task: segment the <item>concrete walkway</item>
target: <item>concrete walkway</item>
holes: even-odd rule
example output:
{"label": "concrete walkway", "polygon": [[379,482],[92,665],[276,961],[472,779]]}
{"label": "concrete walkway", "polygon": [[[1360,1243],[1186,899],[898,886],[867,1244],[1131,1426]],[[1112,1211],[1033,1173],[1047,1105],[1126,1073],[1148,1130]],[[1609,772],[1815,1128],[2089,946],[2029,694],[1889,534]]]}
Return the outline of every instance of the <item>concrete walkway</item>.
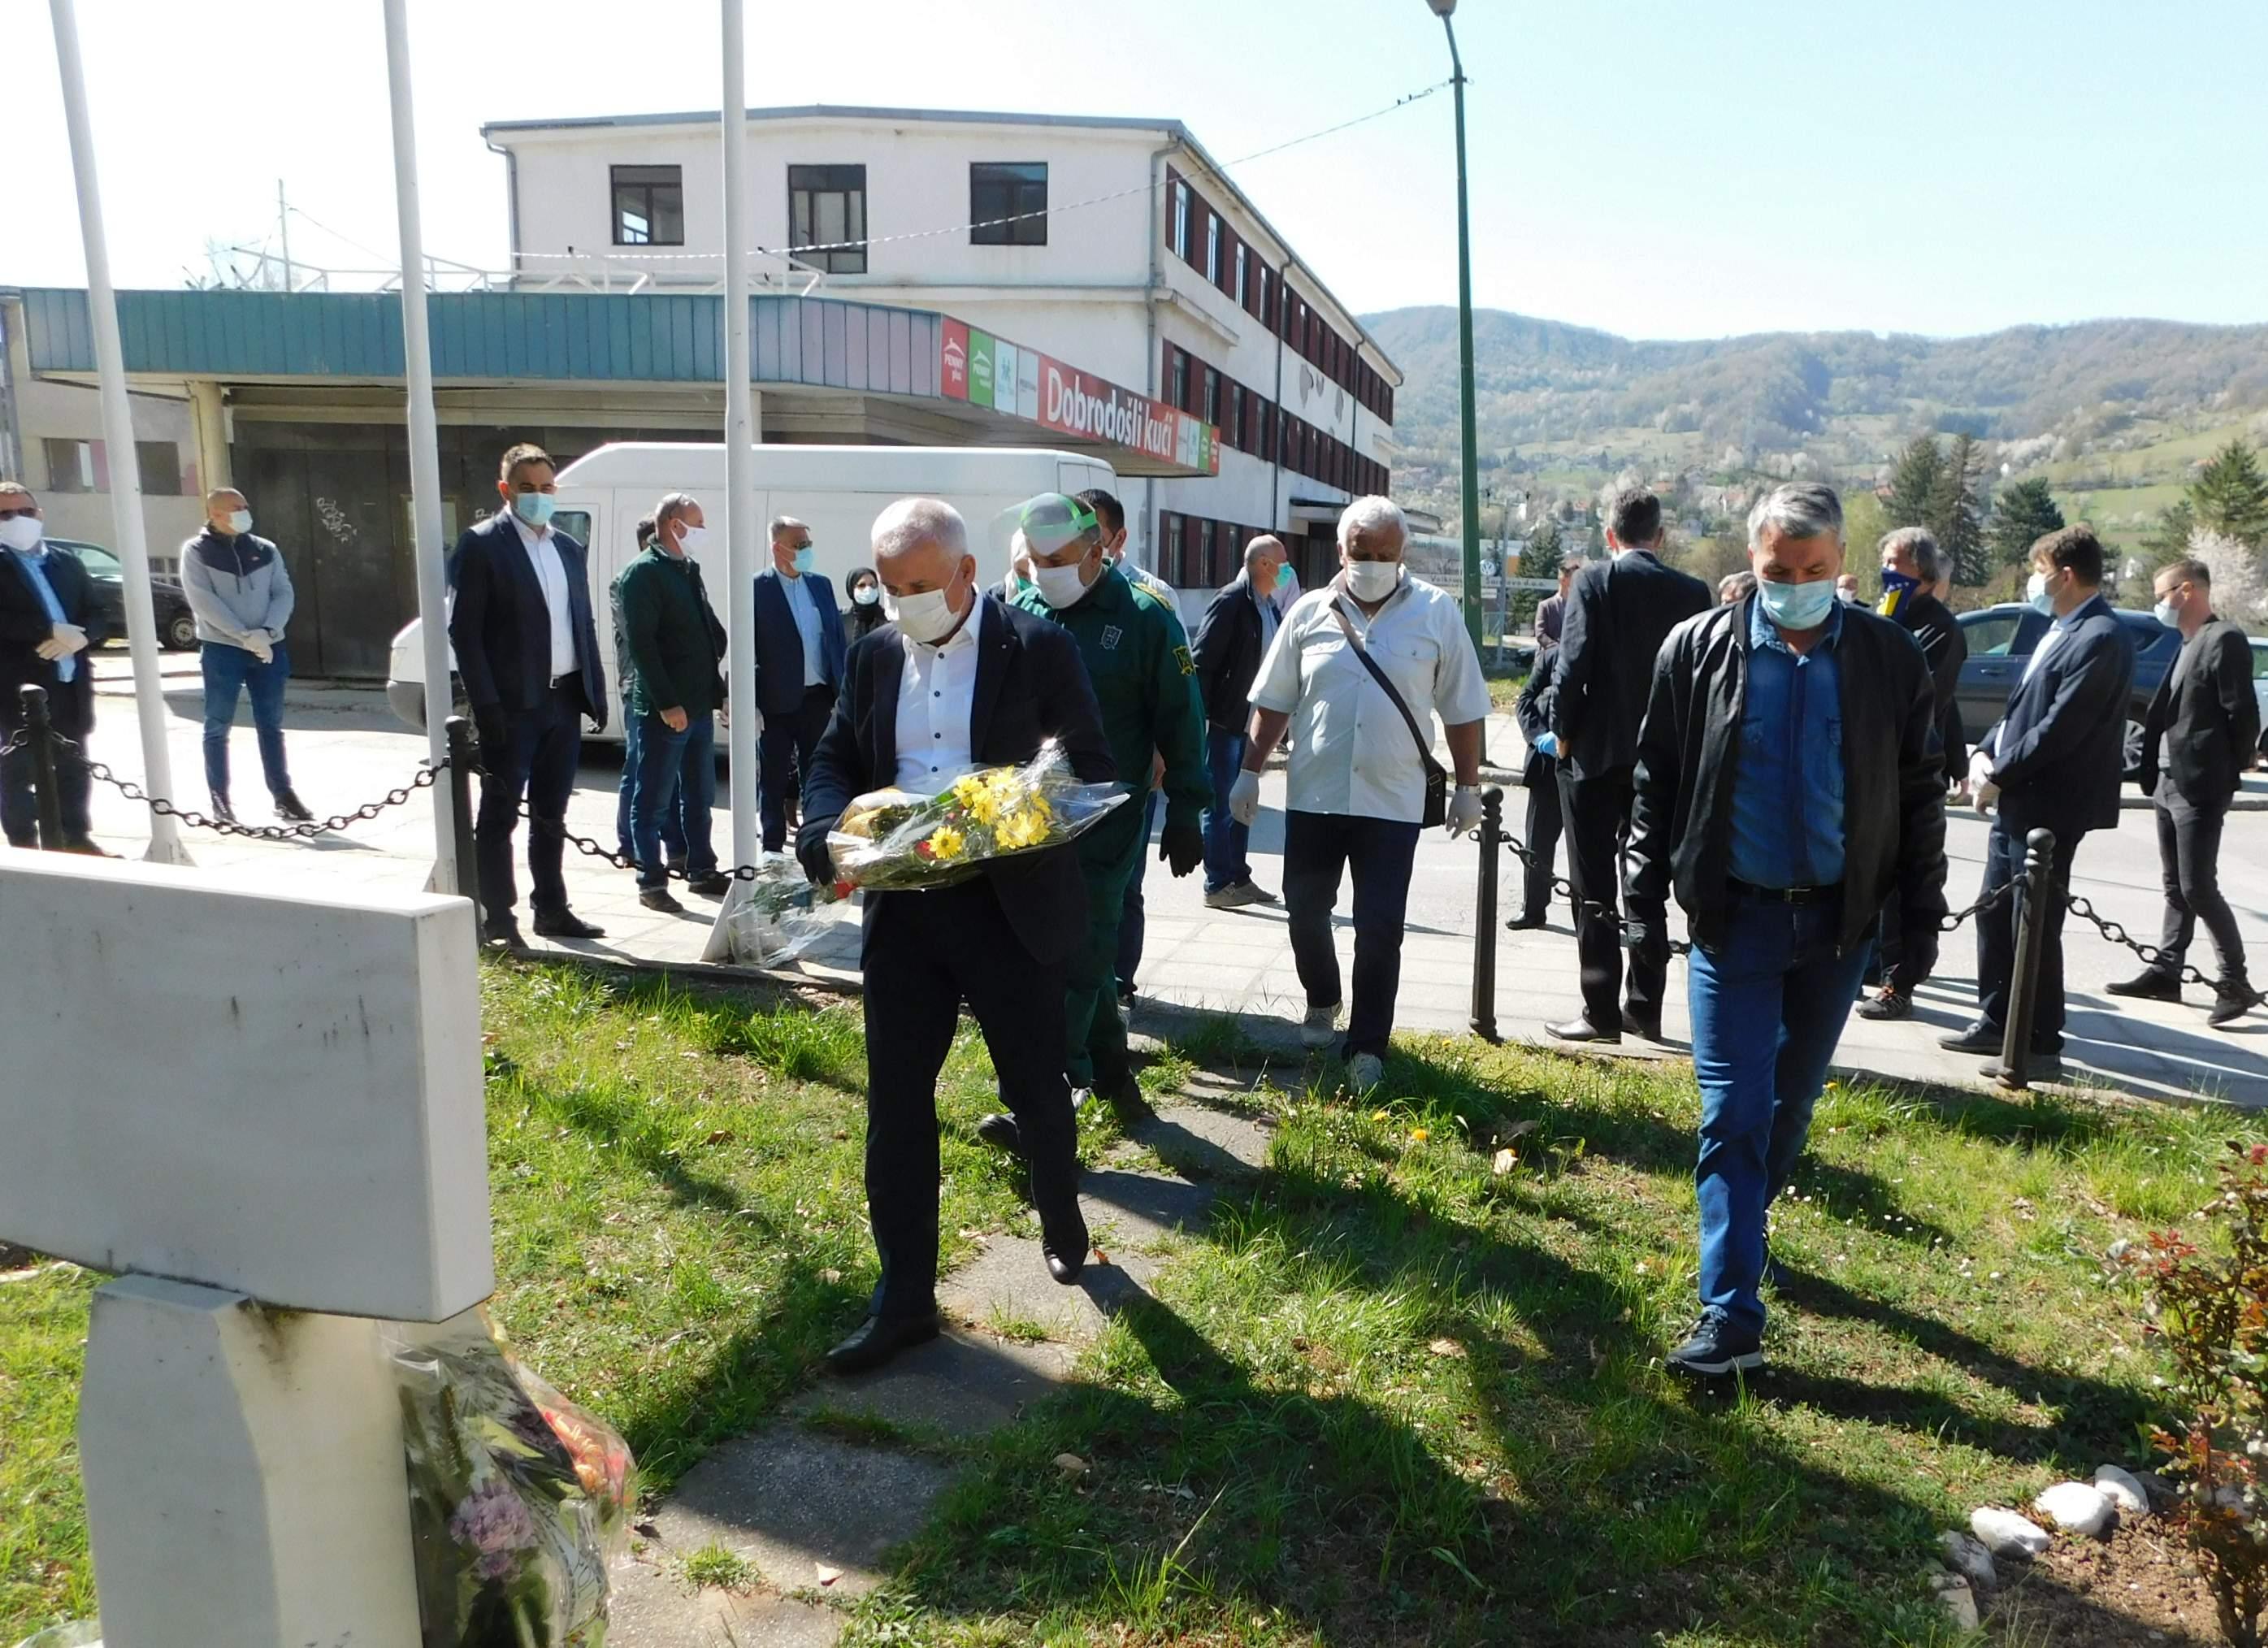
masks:
{"label": "concrete walkway", "polygon": [[[2268,1104],[2268,1016],[2251,1016],[2228,1033],[2206,1028],[2201,990],[2185,1005],[2119,1002],[2102,989],[2138,965],[2073,918],[2065,938],[2072,1019],[2066,1059],[2078,1083],[2142,1097]],[[1263,1042],[1295,1022],[1304,1004],[1280,906],[1219,912],[1205,909],[1198,876],[1174,881],[1152,857],[1145,872],[1149,927],[1138,982],[1138,1029],[1161,1012],[1217,1012],[1239,1015],[1248,1035]],[[1462,1034],[1471,1017],[1476,852],[1471,841],[1449,842],[1436,831],[1420,844],[1410,896],[1396,1023],[1402,1028]],[[366,689],[295,688],[289,715],[293,775],[301,794],[320,814],[344,811],[401,783],[423,759],[425,747]],[[1974,1008],[1974,939],[1968,929],[1945,937],[1939,975],[1922,990],[1913,1020],[1887,1025],[1852,1017],[1837,1055],[1842,1070],[1922,1083],[1978,1085],[1978,1059],[1938,1049],[1935,1036],[1964,1023]],[[431,792],[419,792],[408,806],[313,843],[269,843],[200,835],[189,844],[199,864],[255,869],[278,854],[321,853],[343,882],[423,886],[431,867]],[[707,945],[718,904],[686,897],[687,915],[660,916],[639,908],[630,875],[571,852],[566,864],[574,908],[608,930],[598,942],[537,947],[626,962],[693,964]],[[1508,1040],[1544,1041],[1543,1026],[1572,1017],[1580,1008],[1572,927],[1564,904],[1546,931],[1497,934],[1498,1031]],[[2081,848],[2073,888],[2137,936],[2154,939],[2163,908],[2152,812],[2130,807],[2117,831],[2094,834]],[[2221,877],[2258,971],[2268,973],[2268,814],[2247,811],[2231,818],[2224,842]],[[166,681],[176,783],[185,802],[202,804],[196,680],[176,672]],[[616,776],[611,754],[593,754],[570,807],[570,828],[612,847]],[[1948,819],[1949,900],[1957,909],[1980,892],[1985,821],[1959,809]],[[845,909],[835,931],[794,967],[804,976],[848,988],[857,985],[857,911]],[[129,704],[107,681],[93,748],[124,776],[141,776]],[[1281,887],[1283,776],[1270,773],[1251,848],[1256,880],[1272,891]],[[139,854],[148,839],[144,811],[106,788],[96,796],[96,835],[114,850]],[[1675,1056],[1688,1035],[1683,962],[1672,962],[1664,1048],[1627,1041],[1621,1050],[1633,1056]],[[238,801],[247,822],[266,822],[248,726],[234,739]],[[1506,717],[1491,717],[1490,754],[1517,768],[1521,747]],[[1517,864],[1506,856],[1498,919],[1519,904]],[[1341,891],[1338,949],[1343,968],[1351,963],[1350,892]],[[1506,791],[1506,828],[1524,828],[1524,793]],[[2192,960],[2212,973],[2212,949],[2202,938]],[[2268,799],[2268,780],[2254,774],[2248,785]],[[729,820],[718,813],[718,839],[729,846]]]}
{"label": "concrete walkway", "polygon": [[[1265,1115],[1233,1083],[1201,1076],[1187,1094],[1164,1107],[1083,1180],[1082,1202],[1098,1253],[1076,1287],[1061,1288],[1047,1276],[1036,1232],[991,1236],[976,1260],[939,1285],[945,1334],[872,1373],[845,1379],[821,1376],[766,1429],[717,1448],[688,1473],[646,1525],[641,1549],[616,1568],[609,1642],[620,1648],[798,1648],[836,1642],[843,1617],[833,1602],[856,1600],[887,1578],[887,1552],[917,1534],[955,1474],[954,1446],[1005,1425],[1069,1381],[1078,1355],[1121,1304],[1145,1292],[1183,1233],[1202,1226],[1220,1185],[1257,1172],[1267,1159]],[[683,1558],[714,1545],[747,1563],[755,1582],[740,1591],[693,1588],[681,1579]]]}

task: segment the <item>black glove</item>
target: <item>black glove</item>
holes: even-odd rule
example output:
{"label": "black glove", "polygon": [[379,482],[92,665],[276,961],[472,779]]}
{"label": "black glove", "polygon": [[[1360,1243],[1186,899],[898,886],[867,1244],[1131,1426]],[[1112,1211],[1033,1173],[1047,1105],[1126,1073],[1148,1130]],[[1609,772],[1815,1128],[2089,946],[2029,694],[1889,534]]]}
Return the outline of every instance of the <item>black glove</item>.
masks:
{"label": "black glove", "polygon": [[473,712],[477,741],[476,758],[479,769],[484,774],[492,776],[498,772],[509,746],[508,722],[501,705],[491,705],[484,708],[475,707]]}
{"label": "black glove", "polygon": [[799,830],[797,838],[797,857],[811,883],[821,887],[832,887],[838,879],[828,844],[828,835],[839,819],[839,815],[806,821]]}
{"label": "black glove", "polygon": [[1170,865],[1171,874],[1177,879],[1186,877],[1199,866],[1203,860],[1204,842],[1201,827],[1192,824],[1167,824],[1161,833],[1160,860]]}

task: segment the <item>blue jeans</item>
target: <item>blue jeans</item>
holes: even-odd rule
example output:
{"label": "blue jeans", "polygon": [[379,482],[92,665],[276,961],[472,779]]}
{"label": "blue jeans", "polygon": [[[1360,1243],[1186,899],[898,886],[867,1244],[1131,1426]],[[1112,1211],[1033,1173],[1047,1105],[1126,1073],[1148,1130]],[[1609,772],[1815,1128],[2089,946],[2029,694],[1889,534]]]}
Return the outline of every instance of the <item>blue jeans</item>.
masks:
{"label": "blue jeans", "polygon": [[292,789],[287,769],[282,723],[285,686],[290,675],[289,656],[283,644],[274,646],[270,663],[261,665],[249,650],[226,644],[206,641],[201,650],[201,665],[204,686],[203,752],[208,791],[216,797],[226,797],[230,789],[229,741],[239,694],[249,695],[265,780],[272,796]]}
{"label": "blue jeans", "polygon": [[690,717],[683,732],[671,731],[658,715],[649,714],[637,730],[637,752],[632,791],[632,835],[640,889],[664,888],[668,879],[663,838],[666,820],[678,813],[681,793],[687,873],[696,877],[713,872],[718,867],[711,839],[711,811],[714,798],[713,715]]}
{"label": "blue jeans", "polygon": [[1722,940],[1712,948],[1693,947],[1688,970],[1694,1067],[1703,1098],[1697,1177],[1700,1232],[1698,1289],[1703,1306],[1721,1311],[1740,1328],[1760,1331],[1764,1313],[1757,1291],[1763,1269],[1766,1210],[1792,1174],[1868,953],[1865,940],[1838,956],[1835,941],[1844,916],[1839,898],[1794,907],[1745,899],[1735,905]]}
{"label": "blue jeans", "polygon": [[1288,810],[1285,814],[1283,894],[1295,966],[1310,1008],[1337,1005],[1342,1000],[1340,971],[1330,923],[1343,872],[1351,870],[1354,938],[1351,1005],[1342,1056],[1386,1056],[1393,1026],[1408,895],[1421,827],[1417,822]]}
{"label": "blue jeans", "polygon": [[1123,894],[1115,960],[1116,983],[1122,993],[1133,988],[1144,944],[1146,919],[1143,891],[1144,872],[1151,855],[1149,849],[1159,805],[1160,792],[1152,789],[1145,802],[1140,846],[1137,852]]}
{"label": "blue jeans", "polygon": [[1247,736],[1209,725],[1206,731],[1207,758],[1213,801],[1204,820],[1204,891],[1209,894],[1251,879],[1248,854],[1249,827],[1235,820],[1229,813],[1229,795],[1247,747]]}
{"label": "blue jeans", "polygon": [[[644,717],[629,713],[626,708],[622,765],[618,788],[617,824],[617,849],[621,856],[635,862],[637,857],[633,832],[633,798],[641,741],[640,731]],[[678,806],[664,814],[660,827],[660,842],[668,860],[682,863],[686,855],[686,841],[682,813],[688,785],[681,783]],[[713,768],[711,782],[713,798]]]}

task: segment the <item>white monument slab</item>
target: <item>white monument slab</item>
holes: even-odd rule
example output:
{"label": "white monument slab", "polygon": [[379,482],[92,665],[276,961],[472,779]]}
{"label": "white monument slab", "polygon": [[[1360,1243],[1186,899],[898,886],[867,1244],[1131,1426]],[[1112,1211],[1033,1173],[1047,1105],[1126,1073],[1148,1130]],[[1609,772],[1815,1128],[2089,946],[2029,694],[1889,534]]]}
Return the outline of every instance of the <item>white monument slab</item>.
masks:
{"label": "white monument slab", "polygon": [[320,864],[246,877],[51,854],[0,852],[0,1240],[106,1270],[167,1276],[239,1292],[277,1306],[415,1321],[440,1321],[493,1291],[474,907],[462,898],[336,888]]}
{"label": "white monument slab", "polygon": [[421,1638],[399,1404],[371,1321],[267,1309],[235,1293],[147,1276],[126,1276],[99,1290],[92,1311],[77,1431],[106,1648],[412,1648]]}

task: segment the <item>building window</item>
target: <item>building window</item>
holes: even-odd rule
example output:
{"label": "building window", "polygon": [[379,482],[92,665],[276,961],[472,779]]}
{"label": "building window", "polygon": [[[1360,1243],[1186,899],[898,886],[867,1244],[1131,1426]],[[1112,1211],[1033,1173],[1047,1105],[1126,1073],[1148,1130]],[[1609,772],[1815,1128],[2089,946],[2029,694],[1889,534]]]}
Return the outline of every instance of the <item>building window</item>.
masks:
{"label": "building window", "polygon": [[1219,285],[1220,278],[1220,247],[1222,224],[1218,215],[1209,211],[1207,215],[1207,235],[1204,269],[1205,277],[1209,283]]}
{"label": "building window", "polygon": [[1228,418],[1223,427],[1223,437],[1226,445],[1241,449],[1245,446],[1246,391],[1241,384],[1233,382],[1230,386]]}
{"label": "building window", "polygon": [[862,166],[789,166],[790,227],[794,259],[807,268],[832,273],[865,273],[867,269],[865,192],[865,167]]}
{"label": "building window", "polygon": [[1184,261],[1188,260],[1191,208],[1189,186],[1177,179],[1173,183],[1169,209],[1168,238],[1171,249]]}
{"label": "building window", "polygon": [[1220,421],[1220,380],[1219,373],[1209,366],[1204,369],[1203,376],[1203,398],[1199,415],[1206,423],[1218,426]]}
{"label": "building window", "polygon": [[1159,518],[1159,543],[1158,563],[1155,570],[1168,584],[1180,583],[1179,517],[1169,511],[1161,511]]}
{"label": "building window", "polygon": [[1048,244],[1048,166],[1044,163],[973,163],[970,167],[971,245],[1042,246]]}
{"label": "building window", "polygon": [[1241,308],[1247,304],[1248,286],[1248,247],[1241,242],[1235,248],[1233,262],[1234,276],[1233,289],[1234,299]]}
{"label": "building window", "polygon": [[48,438],[42,441],[48,475],[48,490],[55,493],[86,493],[97,490],[95,442]]}
{"label": "building window", "polygon": [[141,489],[147,496],[180,496],[183,490],[179,447],[173,441],[136,441],[135,445]]}
{"label": "building window", "polygon": [[1272,327],[1271,294],[1271,271],[1263,265],[1258,272],[1258,317],[1264,327]]}
{"label": "building window", "polygon": [[1272,463],[1277,457],[1279,413],[1273,405],[1263,401],[1260,407],[1259,423],[1260,430],[1259,455],[1263,461]]}
{"label": "building window", "polygon": [[1189,410],[1189,357],[1186,351],[1173,348],[1170,351],[1172,363],[1167,399],[1170,405],[1180,410]]}
{"label": "building window", "polygon": [[683,192],[680,166],[615,166],[611,168],[614,244],[621,246],[679,246],[684,244]]}

